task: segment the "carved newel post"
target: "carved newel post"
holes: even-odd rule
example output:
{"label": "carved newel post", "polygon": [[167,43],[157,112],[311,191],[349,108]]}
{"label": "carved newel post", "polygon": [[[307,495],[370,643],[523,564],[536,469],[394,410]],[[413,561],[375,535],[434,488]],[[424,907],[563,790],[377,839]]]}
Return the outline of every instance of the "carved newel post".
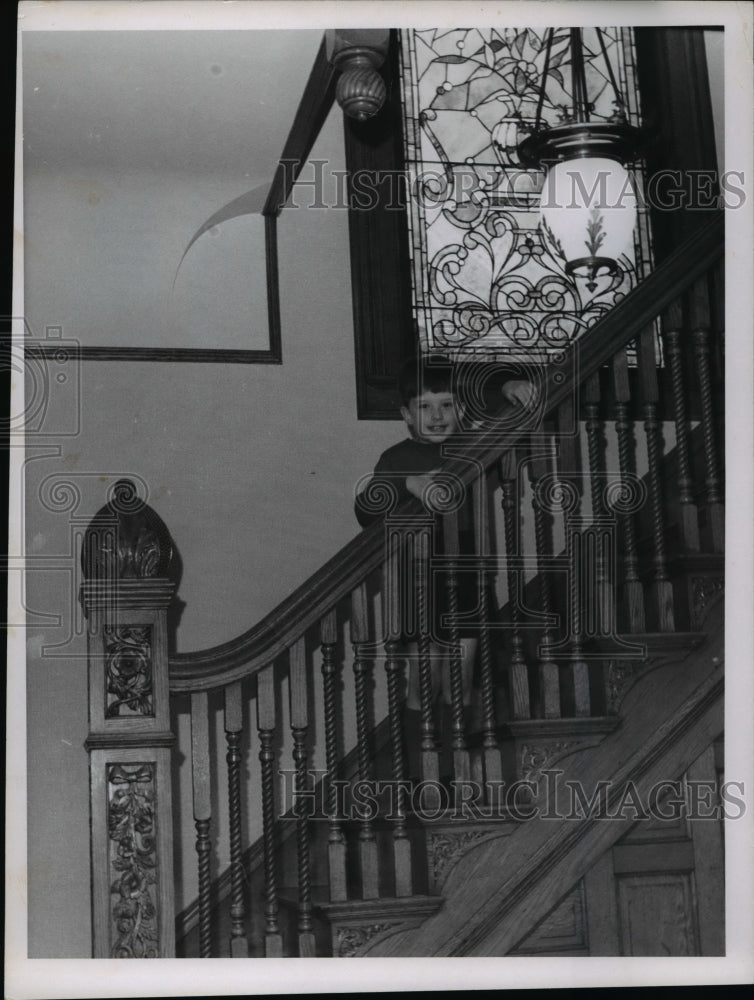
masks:
{"label": "carved newel post", "polygon": [[173,957],[175,952],[171,750],[175,740],[170,730],[168,676],[167,609],[175,592],[178,560],[166,527],[157,514],[138,497],[133,482],[121,479],[110,489],[108,503],[94,516],[85,534],[82,554],[83,582],[80,596],[87,621],[89,734],[85,744],[90,760],[90,820],[93,956],[97,958]]}

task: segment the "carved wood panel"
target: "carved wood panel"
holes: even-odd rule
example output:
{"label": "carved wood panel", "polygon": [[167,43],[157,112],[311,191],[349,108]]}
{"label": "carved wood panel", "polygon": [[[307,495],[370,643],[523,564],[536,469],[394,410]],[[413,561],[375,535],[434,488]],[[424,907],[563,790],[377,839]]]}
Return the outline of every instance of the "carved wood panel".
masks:
{"label": "carved wood panel", "polygon": [[697,937],[695,926],[692,876],[687,874],[630,876],[618,878],[618,907],[620,927],[621,953],[628,956],[689,956],[698,954]]}

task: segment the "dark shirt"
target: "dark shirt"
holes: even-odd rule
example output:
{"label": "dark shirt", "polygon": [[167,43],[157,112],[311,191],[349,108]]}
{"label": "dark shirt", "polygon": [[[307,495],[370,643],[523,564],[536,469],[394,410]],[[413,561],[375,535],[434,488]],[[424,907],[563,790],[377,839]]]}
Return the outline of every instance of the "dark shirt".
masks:
{"label": "dark shirt", "polygon": [[355,505],[355,514],[361,526],[366,527],[383,516],[385,509],[375,509],[383,505],[370,503],[365,496],[367,488],[372,497],[377,498],[380,494],[379,487],[384,485],[388,493],[381,495],[390,496],[394,489],[397,496],[396,504],[389,509],[394,509],[413,496],[406,488],[406,480],[408,476],[425,474],[439,467],[444,461],[441,444],[419,441],[412,438],[406,438],[384,451],[377,461],[372,479],[368,487],[357,495]]}
{"label": "dark shirt", "polygon": [[[452,437],[441,443],[427,442],[411,438],[407,438],[384,451],[376,464],[371,483],[356,496],[355,513],[361,526],[366,527],[382,517],[387,511],[379,504],[370,502],[369,496],[376,499],[380,492],[380,487],[384,486],[388,496],[394,491],[396,496],[395,506],[389,505],[392,511],[413,496],[406,488],[406,478],[413,475],[422,475],[438,469],[456,453]],[[468,519],[461,515],[461,529]]]}

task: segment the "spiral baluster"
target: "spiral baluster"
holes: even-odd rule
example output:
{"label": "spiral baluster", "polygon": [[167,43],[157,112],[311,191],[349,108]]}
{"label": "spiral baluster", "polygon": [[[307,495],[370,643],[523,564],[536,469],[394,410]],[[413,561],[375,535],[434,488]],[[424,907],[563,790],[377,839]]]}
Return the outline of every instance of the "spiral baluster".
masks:
{"label": "spiral baluster", "polygon": [[451,698],[453,765],[454,776],[457,781],[468,781],[470,777],[470,761],[466,742],[463,665],[463,657],[458,625],[456,619],[459,611],[458,582],[457,576],[458,568],[459,543],[458,514],[456,510],[451,510],[443,516],[444,553],[448,560],[445,580],[447,591],[447,612],[450,619],[448,629],[450,647],[450,690]]}
{"label": "spiral baluster", "polygon": [[[482,712],[482,750],[484,762],[484,776],[488,794],[494,795],[489,783],[502,782],[502,769],[500,751],[496,735],[496,723],[492,644],[488,620],[489,608],[489,600],[488,595],[491,584],[486,569],[483,565],[480,571],[481,577],[482,612],[484,617],[479,635],[480,689]],[[490,530],[488,497],[486,478],[480,474],[474,482],[475,509],[478,513],[479,554],[483,560],[487,556]]]}
{"label": "spiral baluster", "polygon": [[590,488],[592,507],[592,520],[595,534],[603,544],[596,544],[594,569],[595,573],[594,606],[585,609],[592,620],[589,630],[590,634],[612,635],[614,628],[614,599],[605,542],[610,536],[611,525],[606,524],[607,513],[603,499],[603,491],[606,480],[604,422],[601,417],[601,398],[600,379],[598,371],[587,379],[585,387],[585,406]]}
{"label": "spiral baluster", "polygon": [[257,679],[257,725],[260,743],[259,757],[261,768],[262,809],[265,894],[265,957],[282,957],[282,939],[278,919],[277,855],[275,841],[275,810],[274,769],[276,755],[273,745],[276,723],[276,711],[274,681],[274,667],[270,665],[259,672]]}
{"label": "spiral baluster", "polygon": [[581,481],[579,477],[581,466],[577,433],[578,423],[573,412],[574,400],[566,400],[557,409],[557,426],[560,437],[559,442],[557,473],[558,479],[568,490],[571,500],[565,512],[565,527],[568,564],[567,610],[567,625],[568,637],[566,647],[573,693],[573,711],[577,717],[590,716],[591,707],[588,665],[583,657],[583,622],[582,594],[584,562],[583,554],[585,535],[577,526],[581,520]]}
{"label": "spiral baluster", "polygon": [[418,656],[421,720],[421,761],[422,781],[439,781],[439,757],[436,744],[436,735],[433,712],[433,701],[434,695],[432,681],[431,646],[429,615],[429,582],[431,533],[426,527],[416,529],[406,541],[412,543],[417,575],[416,609],[418,633]]}
{"label": "spiral baluster", "polygon": [[302,637],[290,649],[290,680],[289,684],[291,729],[293,740],[293,758],[295,766],[295,805],[298,872],[298,952],[300,957],[314,957],[316,953],[313,929],[313,910],[311,890],[310,832],[309,813],[310,802],[307,741],[308,727],[308,697],[305,641]]}
{"label": "spiral baluster", "polygon": [[701,422],[704,444],[706,507],[710,547],[714,553],[724,552],[724,511],[722,489],[722,479],[720,474],[716,434],[710,358],[710,320],[709,293],[706,275],[693,284],[690,300],[693,351],[698,379],[701,407]]}
{"label": "spiral baluster", "polygon": [[[622,488],[626,491],[628,481],[635,478],[635,445],[632,422],[629,415],[630,385],[627,353],[625,347],[614,356],[611,367],[615,400],[615,422],[618,445],[620,474]],[[637,538],[634,512],[628,509],[621,515],[623,542],[624,576],[624,603],[627,628],[630,633],[639,633],[645,630],[644,593],[638,570]]]}
{"label": "spiral baluster", "polygon": [[655,353],[654,330],[651,325],[642,330],[639,340],[638,360],[642,392],[642,409],[647,447],[649,497],[652,529],[654,576],[653,585],[654,609],[657,631],[671,632],[675,629],[672,585],[668,577],[666,548],[665,517],[660,469],[662,453],[657,405],[659,396]]}
{"label": "spiral baluster", "polygon": [[[366,586],[362,583],[353,591],[351,601],[351,639],[354,656],[353,668],[355,677],[355,686],[358,760],[358,778],[360,782],[371,782],[373,778],[369,742],[369,717],[367,695],[367,684],[371,674],[372,664],[366,657],[364,648],[369,638]],[[377,847],[372,818],[367,807],[363,813],[360,823],[359,844],[359,862],[362,899],[378,898],[379,894],[377,856]]]}
{"label": "spiral baluster", "polygon": [[698,512],[693,493],[693,484],[689,451],[689,427],[686,409],[686,394],[683,375],[683,319],[681,301],[674,300],[663,315],[663,329],[665,353],[670,373],[676,442],[678,496],[681,516],[681,539],[685,551],[700,551]]}
{"label": "spiral baluster", "polygon": [[192,758],[193,808],[195,822],[198,875],[199,913],[199,946],[200,958],[210,958],[212,949],[211,931],[210,870],[211,841],[209,834],[211,822],[211,784],[209,748],[208,696],[206,692],[191,693],[191,736]]}
{"label": "spiral baluster", "polygon": [[240,778],[242,730],[243,726],[241,684],[238,682],[225,687],[225,728],[227,748],[226,758],[228,778],[230,858],[231,872],[231,896],[230,915],[231,919],[230,950],[231,957],[248,957],[248,947],[245,924],[246,911],[244,897],[245,874],[242,857],[241,785]]}
{"label": "spiral baluster", "polygon": [[[534,454],[530,458],[528,464],[530,483],[532,488],[536,554],[539,583],[540,609],[545,619],[551,619],[553,612],[553,604],[550,575],[546,563],[547,559],[553,555],[552,528],[552,518],[541,502],[537,488],[538,483],[548,470],[548,461],[546,456]],[[544,627],[539,650],[539,684],[542,715],[546,718],[557,718],[561,716],[559,672],[557,664],[552,653],[553,638],[551,625],[548,620]]]}
{"label": "spiral baluster", "polygon": [[346,866],[346,845],[341,823],[336,782],[339,764],[338,745],[338,715],[336,699],[337,667],[335,660],[335,652],[337,637],[337,618],[334,608],[320,622],[324,705],[325,744],[327,775],[327,806],[329,830],[328,839],[330,901],[341,901],[347,899]]}
{"label": "spiral baluster", "polygon": [[501,506],[503,511],[509,608],[511,653],[510,671],[513,715],[515,720],[531,718],[527,667],[524,655],[520,626],[519,589],[519,572],[515,564],[518,556],[519,516],[517,471],[517,455],[515,449],[511,449],[503,458],[501,464]]}
{"label": "spiral baluster", "polygon": [[404,784],[406,773],[404,754],[404,736],[402,722],[403,661],[398,654],[402,629],[400,609],[401,554],[403,541],[401,532],[394,532],[388,539],[383,575],[383,617],[386,633],[385,645],[392,774],[394,792],[391,813],[394,824],[392,833],[396,896],[411,896],[412,890],[410,844],[408,839],[405,801],[406,791]]}

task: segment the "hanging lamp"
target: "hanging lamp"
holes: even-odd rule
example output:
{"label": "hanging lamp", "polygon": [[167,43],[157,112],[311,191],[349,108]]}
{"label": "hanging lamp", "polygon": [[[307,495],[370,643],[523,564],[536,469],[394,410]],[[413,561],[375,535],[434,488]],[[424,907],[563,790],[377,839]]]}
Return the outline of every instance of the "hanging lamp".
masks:
{"label": "hanging lamp", "polygon": [[590,292],[596,290],[598,277],[615,275],[622,270],[618,260],[631,248],[636,221],[637,198],[626,164],[635,159],[644,141],[644,132],[628,122],[625,103],[608,56],[602,30],[596,30],[606,74],[614,93],[615,112],[610,120],[593,120],[594,104],[587,91],[583,33],[581,28],[569,28],[572,81],[572,110],[561,115],[563,123],[548,125],[543,117],[555,28],[547,30],[544,66],[533,132],[517,146],[519,158],[524,166],[544,168],[546,172],[540,199],[541,226],[550,248],[564,260],[566,274],[585,279]]}

